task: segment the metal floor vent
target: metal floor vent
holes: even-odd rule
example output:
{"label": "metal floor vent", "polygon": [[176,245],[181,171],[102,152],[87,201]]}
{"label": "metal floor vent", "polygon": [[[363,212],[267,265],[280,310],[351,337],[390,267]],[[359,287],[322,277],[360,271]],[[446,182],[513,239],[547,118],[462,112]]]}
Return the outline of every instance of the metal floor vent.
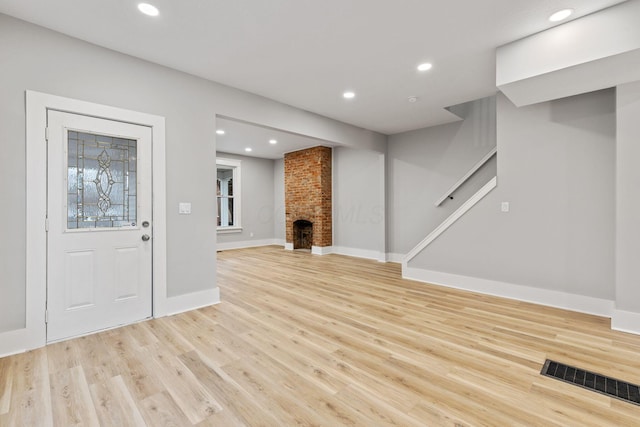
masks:
{"label": "metal floor vent", "polygon": [[626,382],[570,366],[547,359],[541,372],[542,375],[554,378],[593,391],[640,406],[640,386]]}

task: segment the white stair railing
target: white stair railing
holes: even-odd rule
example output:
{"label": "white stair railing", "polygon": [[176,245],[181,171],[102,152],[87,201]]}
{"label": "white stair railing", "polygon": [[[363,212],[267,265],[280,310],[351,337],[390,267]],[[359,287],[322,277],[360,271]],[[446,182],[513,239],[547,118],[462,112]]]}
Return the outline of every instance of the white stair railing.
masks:
{"label": "white stair railing", "polygon": [[443,222],[405,256],[403,260],[403,268],[407,268],[407,263],[416,256],[450,227],[454,223],[497,186],[497,177],[493,177],[493,178],[464,203]]}
{"label": "white stair railing", "polygon": [[446,193],[435,202],[435,206],[438,207],[448,198],[460,187],[476,172],[486,163],[497,153],[497,145],[478,162],[459,180],[451,187],[447,191]]}

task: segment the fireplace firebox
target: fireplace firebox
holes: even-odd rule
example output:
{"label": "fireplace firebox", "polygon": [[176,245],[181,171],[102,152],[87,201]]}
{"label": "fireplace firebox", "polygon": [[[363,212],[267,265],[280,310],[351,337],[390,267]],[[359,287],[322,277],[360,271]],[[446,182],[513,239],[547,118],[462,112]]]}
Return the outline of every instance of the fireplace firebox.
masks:
{"label": "fireplace firebox", "polygon": [[293,245],[294,249],[312,249],[313,237],[313,225],[310,221],[304,220],[298,220],[293,223]]}

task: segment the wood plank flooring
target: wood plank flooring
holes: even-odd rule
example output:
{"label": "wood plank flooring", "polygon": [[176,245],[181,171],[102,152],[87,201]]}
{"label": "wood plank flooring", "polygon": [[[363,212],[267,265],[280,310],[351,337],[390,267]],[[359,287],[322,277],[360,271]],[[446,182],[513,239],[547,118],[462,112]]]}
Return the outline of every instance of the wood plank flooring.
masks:
{"label": "wood plank flooring", "polygon": [[62,342],[20,355],[0,359],[0,426],[452,426],[640,426],[640,407],[538,375],[546,357],[634,383],[640,383],[640,336],[611,331],[608,319],[402,280],[399,266],[334,255],[319,256],[273,247],[218,252],[218,279],[223,302],[218,305]]}

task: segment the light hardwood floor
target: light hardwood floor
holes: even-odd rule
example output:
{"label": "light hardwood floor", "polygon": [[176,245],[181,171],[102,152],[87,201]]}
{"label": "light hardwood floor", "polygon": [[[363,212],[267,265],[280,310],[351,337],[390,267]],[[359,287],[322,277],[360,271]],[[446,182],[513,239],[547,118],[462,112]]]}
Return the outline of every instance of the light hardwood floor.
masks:
{"label": "light hardwood floor", "polygon": [[635,383],[640,383],[640,336],[611,331],[608,319],[402,280],[399,266],[334,255],[318,256],[268,247],[218,253],[218,278],[223,302],[219,305],[133,325],[51,345],[33,352],[0,359],[0,426],[148,425],[153,426],[345,426],[640,426],[640,407],[538,375],[546,357]]}

